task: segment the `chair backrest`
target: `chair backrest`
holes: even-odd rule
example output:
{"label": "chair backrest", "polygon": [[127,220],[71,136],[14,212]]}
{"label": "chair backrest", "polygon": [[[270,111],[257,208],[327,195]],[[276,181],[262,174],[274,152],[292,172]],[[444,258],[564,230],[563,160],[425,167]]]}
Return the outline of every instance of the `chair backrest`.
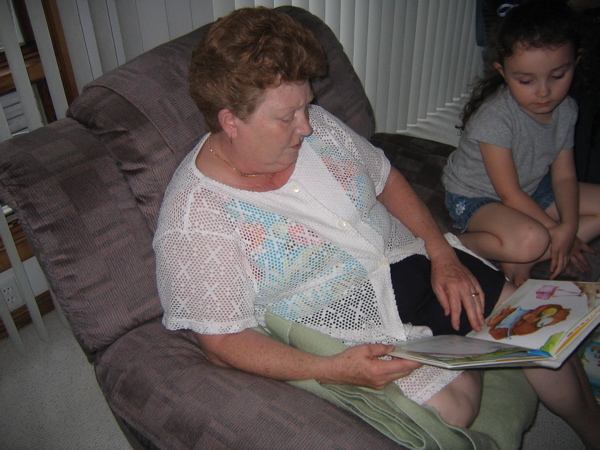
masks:
{"label": "chair backrest", "polygon": [[[69,109],[68,118],[0,145],[0,197],[15,209],[50,284],[65,313],[80,344],[90,358],[131,329],[162,315],[155,284],[154,259],[151,244],[164,191],[177,166],[205,132],[205,121],[188,94],[188,68],[192,51],[210,25],[205,26],[147,52],[89,84]],[[336,115],[359,133],[368,138],[374,131],[374,115],[361,83],[333,32],[317,17],[298,7],[279,8],[313,31],[326,50],[329,63],[329,75],[313,83],[316,102]]]}
{"label": "chair backrest", "polygon": [[[186,35],[149,51],[89,84],[81,95],[69,109],[69,116],[86,126],[101,140],[111,155],[118,163],[145,215],[150,229],[154,231],[163,193],[176,167],[206,131],[205,122],[189,95],[188,70],[192,51],[209,28],[209,24]],[[313,82],[315,102],[334,114],[367,139],[374,131],[374,115],[363,88],[341,45],[329,27],[317,17],[304,10],[293,7],[280,8],[313,32],[324,47],[328,57],[329,75]]]}

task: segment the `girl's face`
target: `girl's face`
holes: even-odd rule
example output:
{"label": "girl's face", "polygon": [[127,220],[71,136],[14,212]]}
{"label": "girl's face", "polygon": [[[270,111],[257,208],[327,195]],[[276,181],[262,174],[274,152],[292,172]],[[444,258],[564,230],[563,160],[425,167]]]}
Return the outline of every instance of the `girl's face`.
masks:
{"label": "girl's face", "polygon": [[540,123],[548,123],[551,119],[553,110],[566,98],[573,77],[576,60],[575,55],[575,50],[571,42],[555,48],[526,48],[519,43],[511,56],[505,59],[504,64],[494,63],[494,67],[501,73],[514,99],[526,113]]}

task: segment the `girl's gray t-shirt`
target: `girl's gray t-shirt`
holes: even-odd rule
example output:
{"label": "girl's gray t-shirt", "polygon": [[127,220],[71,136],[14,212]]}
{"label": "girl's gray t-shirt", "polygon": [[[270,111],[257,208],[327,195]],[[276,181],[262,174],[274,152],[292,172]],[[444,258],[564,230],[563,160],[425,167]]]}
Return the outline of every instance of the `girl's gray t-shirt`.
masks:
{"label": "girl's gray t-shirt", "polygon": [[547,124],[541,124],[524,112],[506,87],[480,107],[470,120],[460,139],[458,147],[450,156],[442,178],[446,191],[471,198],[488,197],[499,200],[484,166],[478,142],[481,142],[511,149],[521,188],[528,196],[532,194],[548,171],[550,166],[556,159],[560,151],[573,148],[574,140],[574,130],[577,117],[577,104],[571,97],[567,97],[553,112],[551,121]]}

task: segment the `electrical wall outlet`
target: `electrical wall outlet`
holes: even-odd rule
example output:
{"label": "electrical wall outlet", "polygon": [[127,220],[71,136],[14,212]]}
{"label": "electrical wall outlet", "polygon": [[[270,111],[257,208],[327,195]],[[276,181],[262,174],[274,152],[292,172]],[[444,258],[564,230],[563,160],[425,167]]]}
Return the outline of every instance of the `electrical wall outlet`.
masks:
{"label": "electrical wall outlet", "polygon": [[17,283],[16,279],[14,277],[10,277],[0,282],[0,293],[8,305],[9,310],[12,311],[18,308],[24,304],[24,300]]}

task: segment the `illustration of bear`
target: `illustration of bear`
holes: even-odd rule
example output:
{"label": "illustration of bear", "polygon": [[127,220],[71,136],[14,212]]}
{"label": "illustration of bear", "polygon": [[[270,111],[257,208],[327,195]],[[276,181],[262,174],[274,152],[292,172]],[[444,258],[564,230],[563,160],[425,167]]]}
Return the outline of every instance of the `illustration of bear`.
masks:
{"label": "illustration of bear", "polygon": [[540,329],[563,321],[568,317],[571,309],[565,308],[558,304],[542,305],[532,310],[525,310],[519,307],[513,308],[508,307],[503,309],[487,323],[490,327],[489,333],[492,337],[497,340],[503,339],[512,336],[520,336],[534,333]]}

